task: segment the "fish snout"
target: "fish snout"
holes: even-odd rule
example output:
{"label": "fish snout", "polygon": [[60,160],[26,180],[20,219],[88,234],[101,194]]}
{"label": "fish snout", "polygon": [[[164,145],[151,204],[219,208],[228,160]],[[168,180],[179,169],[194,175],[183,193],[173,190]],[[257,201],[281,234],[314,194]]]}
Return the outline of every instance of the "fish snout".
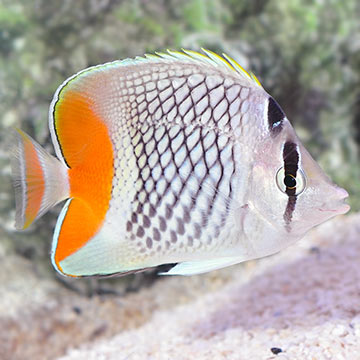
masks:
{"label": "fish snout", "polygon": [[344,189],[340,187],[337,186],[335,190],[335,192],[337,196],[338,199],[343,200],[344,200],[349,197],[349,196],[348,192]]}
{"label": "fish snout", "polygon": [[334,190],[333,195],[329,198],[327,203],[319,209],[319,211],[324,212],[334,213],[334,214],[338,215],[347,213],[350,209],[350,205],[345,202],[346,200],[349,196],[348,192],[344,189],[340,187],[336,186]]}

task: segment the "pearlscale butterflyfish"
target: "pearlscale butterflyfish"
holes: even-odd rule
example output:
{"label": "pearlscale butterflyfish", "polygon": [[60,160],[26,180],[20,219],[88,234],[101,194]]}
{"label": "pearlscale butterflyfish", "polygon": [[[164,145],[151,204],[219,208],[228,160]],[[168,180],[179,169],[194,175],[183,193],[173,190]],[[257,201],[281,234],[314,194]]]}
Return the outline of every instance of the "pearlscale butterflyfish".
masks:
{"label": "pearlscale butterflyfish", "polygon": [[232,58],[204,50],[204,54],[185,50],[181,52],[171,51],[113,62],[88,68],[67,79],[56,91],[49,110],[49,128],[56,155],[52,156],[28,135],[18,129],[12,155],[12,172],[16,198],[16,228],[25,229],[57,203],[65,201],[54,231],[51,253],[52,264],[59,273],[73,277],[120,275],[171,263],[178,264],[166,274],[197,274],[275,253],[295,242],[315,226],[339,214],[347,213],[349,206],[343,201],[349,194],[329,179],[303,146],[281,107],[263,88],[255,75],[246,71]]}

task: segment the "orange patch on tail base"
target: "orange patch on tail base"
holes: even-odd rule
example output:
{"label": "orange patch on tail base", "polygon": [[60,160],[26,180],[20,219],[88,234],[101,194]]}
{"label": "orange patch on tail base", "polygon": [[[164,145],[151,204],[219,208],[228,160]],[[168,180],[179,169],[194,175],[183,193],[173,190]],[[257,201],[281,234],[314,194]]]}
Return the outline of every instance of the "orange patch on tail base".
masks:
{"label": "orange patch on tail base", "polygon": [[102,225],[110,204],[113,174],[113,149],[107,126],[102,120],[92,109],[92,100],[87,97],[72,91],[67,91],[60,98],[55,108],[55,129],[63,155],[70,169],[68,171],[70,186],[70,197],[73,198],[68,209],[58,237],[55,256],[56,265],[61,269],[60,262],[81,248],[95,235]]}
{"label": "orange patch on tail base", "polygon": [[31,141],[22,131],[18,130],[19,133],[23,139],[25,170],[26,188],[27,194],[26,201],[24,229],[28,227],[34,220],[38,214],[40,209],[45,190],[45,183],[44,172],[41,165],[37,152],[34,145]]}

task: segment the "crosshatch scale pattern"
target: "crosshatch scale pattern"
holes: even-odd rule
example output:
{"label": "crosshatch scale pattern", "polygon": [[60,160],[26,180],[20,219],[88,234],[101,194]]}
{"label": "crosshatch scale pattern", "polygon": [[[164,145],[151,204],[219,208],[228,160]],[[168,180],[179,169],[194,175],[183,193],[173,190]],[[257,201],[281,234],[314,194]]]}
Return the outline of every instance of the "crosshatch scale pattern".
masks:
{"label": "crosshatch scale pattern", "polygon": [[213,65],[203,70],[201,65],[161,62],[150,67],[138,65],[115,69],[109,79],[111,91],[105,98],[107,113],[103,114],[110,125],[112,141],[116,150],[115,163],[115,174],[109,213],[116,214],[127,248],[139,258],[177,255],[182,252],[190,254],[201,249],[205,251],[215,251],[229,241],[231,219],[229,218],[236,184],[235,138],[241,135],[247,121],[251,88],[239,85],[238,77],[223,77]]}

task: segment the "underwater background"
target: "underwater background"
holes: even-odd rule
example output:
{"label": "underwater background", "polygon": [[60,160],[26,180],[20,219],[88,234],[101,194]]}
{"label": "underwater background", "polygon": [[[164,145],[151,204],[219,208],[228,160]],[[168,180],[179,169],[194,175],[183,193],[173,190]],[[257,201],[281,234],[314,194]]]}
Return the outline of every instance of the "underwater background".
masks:
{"label": "underwater background", "polygon": [[[155,272],[102,281],[94,280],[66,281],[58,278],[50,263],[49,254],[53,230],[61,204],[23,232],[14,232],[15,204],[11,183],[8,149],[12,127],[20,127],[54,154],[47,122],[49,104],[57,87],[67,78],[82,69],[101,63],[168,49],[174,50],[183,48],[199,51],[201,47],[220,53],[227,53],[246,69],[254,72],[264,87],[280,104],[305,146],[335,182],[349,192],[352,216],[360,209],[360,2],[356,0],[289,0],[285,1],[265,0],[136,0],[132,1],[110,0],[0,0],[0,274],[0,337],[5,345],[0,345],[0,359],[23,358],[24,354],[32,358],[53,358],[64,354],[67,349],[108,333],[114,334],[119,328],[110,326],[105,330],[98,329],[99,335],[85,335],[77,341],[68,338],[48,352],[34,345],[46,332],[40,325],[39,339],[29,337],[27,325],[20,321],[18,308],[24,309],[23,299],[27,298],[45,319],[57,305],[51,305],[51,294],[61,294],[72,299],[86,298],[91,294],[93,300],[85,303],[92,309],[109,296],[120,296],[153,285],[157,278]],[[198,288],[197,294],[208,285],[217,287],[209,277],[195,278],[191,289]],[[104,323],[110,322],[112,317],[121,321],[123,313],[113,316],[118,303],[111,300]],[[232,270],[226,269],[218,278],[227,280]],[[127,317],[136,324],[137,309]],[[66,333],[66,326],[56,323],[63,330],[55,329]],[[73,313],[80,311],[75,303]],[[51,306],[42,314],[44,306]],[[141,308],[141,295],[137,304]],[[8,337],[5,328],[12,333]]]}

